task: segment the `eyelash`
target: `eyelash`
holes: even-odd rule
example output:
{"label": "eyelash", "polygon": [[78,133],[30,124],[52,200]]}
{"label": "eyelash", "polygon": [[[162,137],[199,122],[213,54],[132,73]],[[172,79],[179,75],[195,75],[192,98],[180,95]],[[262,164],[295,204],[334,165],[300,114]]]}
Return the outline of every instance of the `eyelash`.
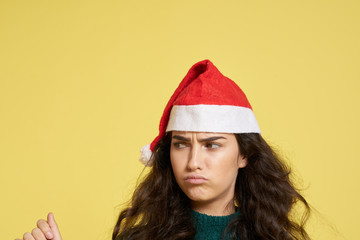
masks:
{"label": "eyelash", "polygon": [[[186,143],[176,142],[172,144],[178,149],[181,149],[185,147],[186,145]],[[180,147],[180,145],[184,145],[184,147]]]}
{"label": "eyelash", "polygon": [[[216,149],[220,147],[220,144],[215,143],[211,143],[211,142],[209,143],[205,143],[204,146],[209,149],[212,150],[212,149]],[[189,144],[180,142],[176,142],[172,144],[178,149],[181,149],[186,147]],[[182,147],[180,146],[183,145]]]}
{"label": "eyelash", "polygon": [[[210,149],[216,149],[220,147],[220,145],[215,143],[206,143],[205,146]],[[212,147],[209,147],[210,146]]]}

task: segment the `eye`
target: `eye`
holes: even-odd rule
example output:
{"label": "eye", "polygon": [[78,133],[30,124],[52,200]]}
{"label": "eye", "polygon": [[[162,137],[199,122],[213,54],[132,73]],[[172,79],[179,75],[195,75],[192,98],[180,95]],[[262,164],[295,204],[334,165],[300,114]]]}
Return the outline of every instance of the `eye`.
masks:
{"label": "eye", "polygon": [[216,149],[220,147],[220,145],[215,143],[206,143],[205,146],[206,148],[211,149]]}
{"label": "eye", "polygon": [[172,144],[176,147],[176,148],[181,149],[186,147],[186,144],[184,143],[178,142],[176,142]]}

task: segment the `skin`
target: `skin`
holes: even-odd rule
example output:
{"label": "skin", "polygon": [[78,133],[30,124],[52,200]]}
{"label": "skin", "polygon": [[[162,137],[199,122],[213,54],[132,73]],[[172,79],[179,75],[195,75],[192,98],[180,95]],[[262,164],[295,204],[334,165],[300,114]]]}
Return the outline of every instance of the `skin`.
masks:
{"label": "skin", "polygon": [[237,174],[239,168],[244,168],[247,164],[247,159],[241,156],[237,142],[234,134],[218,133],[186,132],[174,131],[172,134],[172,140],[170,154],[172,168],[177,182],[181,189],[190,199],[193,210],[209,215],[218,216],[228,215],[235,212],[235,207],[233,201]]}
{"label": "skin", "polygon": [[[28,232],[24,234],[22,239],[25,240],[44,240],[48,239],[55,240],[62,240],[62,238],[58,227],[55,221],[54,216],[52,213],[48,213],[47,220],[40,219],[37,223],[37,228],[34,228],[31,233],[29,232]],[[20,239],[15,239],[18,240],[22,240]]]}

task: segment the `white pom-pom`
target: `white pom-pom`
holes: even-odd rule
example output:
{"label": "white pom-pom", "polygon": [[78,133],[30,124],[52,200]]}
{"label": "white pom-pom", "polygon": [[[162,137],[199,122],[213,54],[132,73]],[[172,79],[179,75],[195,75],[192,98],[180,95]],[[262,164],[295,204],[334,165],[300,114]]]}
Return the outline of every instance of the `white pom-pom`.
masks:
{"label": "white pom-pom", "polygon": [[152,162],[150,160],[152,153],[152,151],[150,149],[150,144],[146,144],[148,145],[143,146],[140,151],[141,152],[141,156],[139,160],[139,161],[146,166],[151,166],[152,164]]}

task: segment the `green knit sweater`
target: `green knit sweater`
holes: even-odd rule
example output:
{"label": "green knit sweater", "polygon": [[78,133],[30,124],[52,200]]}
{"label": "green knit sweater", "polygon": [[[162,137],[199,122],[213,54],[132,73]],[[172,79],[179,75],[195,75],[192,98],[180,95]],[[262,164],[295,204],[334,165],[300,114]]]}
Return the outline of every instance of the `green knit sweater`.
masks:
{"label": "green knit sweater", "polygon": [[[193,223],[195,227],[197,232],[195,238],[195,240],[218,240],[222,239],[222,235],[225,229],[230,222],[239,215],[239,212],[226,216],[211,216],[204,214],[199,213],[195,211],[192,211],[193,219]],[[226,240],[230,239],[230,237],[228,236],[224,236]]]}
{"label": "green knit sweater", "polygon": [[[196,230],[195,240],[220,240],[222,239],[222,235],[225,229],[230,222],[239,215],[239,212],[226,216],[212,216],[204,214],[199,213],[193,210],[192,209],[193,223]],[[224,240],[230,240],[230,239],[229,235],[225,236]],[[120,239],[118,235],[116,239]]]}

